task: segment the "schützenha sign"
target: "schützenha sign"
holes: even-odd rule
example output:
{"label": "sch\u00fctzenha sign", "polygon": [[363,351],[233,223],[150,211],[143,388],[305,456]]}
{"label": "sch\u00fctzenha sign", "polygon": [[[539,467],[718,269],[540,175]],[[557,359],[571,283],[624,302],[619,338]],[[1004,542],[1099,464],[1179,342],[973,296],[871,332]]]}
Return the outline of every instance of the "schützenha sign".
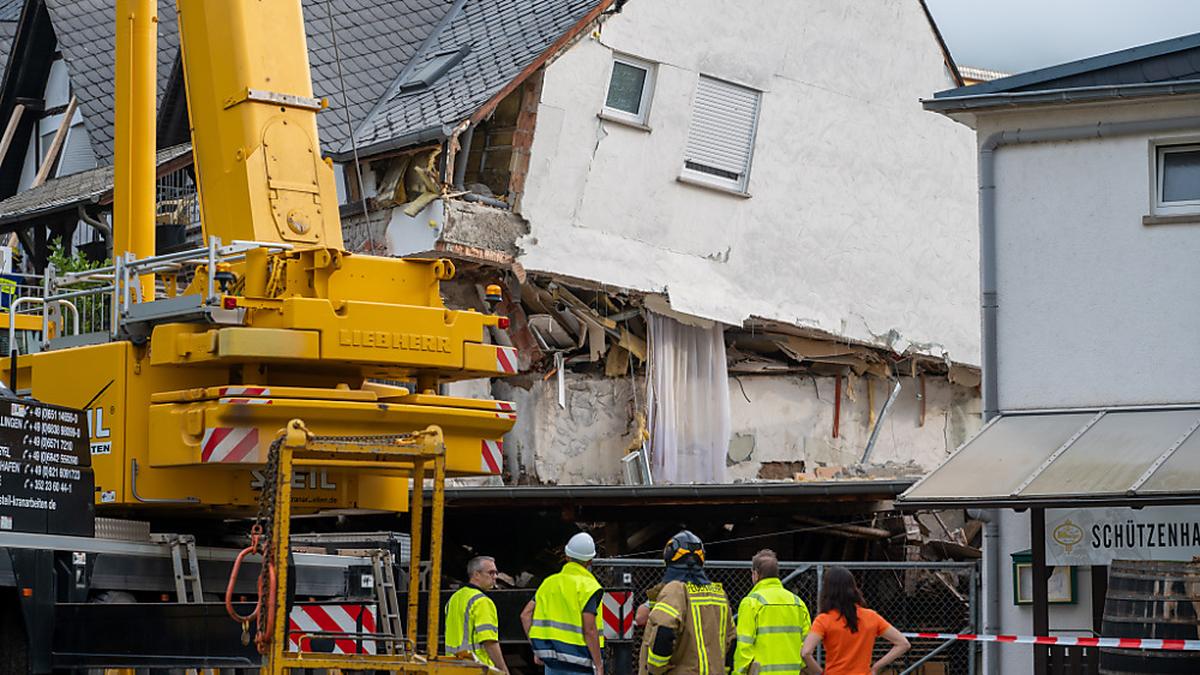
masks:
{"label": "sch\u00fctzenha sign", "polygon": [[1149,507],[1138,510],[1127,508],[1054,509],[1046,511],[1046,543],[1047,565],[1106,565],[1115,560],[1164,560],[1189,561],[1200,554],[1200,507],[1181,506],[1177,507]]}

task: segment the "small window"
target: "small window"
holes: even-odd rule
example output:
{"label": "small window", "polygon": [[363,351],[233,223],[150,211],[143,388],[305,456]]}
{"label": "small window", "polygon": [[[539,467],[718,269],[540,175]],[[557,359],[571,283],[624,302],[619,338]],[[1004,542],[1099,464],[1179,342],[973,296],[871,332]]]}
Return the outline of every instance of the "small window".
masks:
{"label": "small window", "polygon": [[693,114],[689,129],[681,180],[700,183],[744,193],[747,189],[761,96],[758,91],[702,75],[699,79],[695,96]]}
{"label": "small window", "polygon": [[615,56],[605,105],[604,114],[617,120],[642,125],[647,123],[649,106],[652,94],[654,71],[653,64],[624,56]]}
{"label": "small window", "polygon": [[1200,144],[1187,145],[1157,146],[1155,213],[1167,215],[1185,213],[1200,213]]}

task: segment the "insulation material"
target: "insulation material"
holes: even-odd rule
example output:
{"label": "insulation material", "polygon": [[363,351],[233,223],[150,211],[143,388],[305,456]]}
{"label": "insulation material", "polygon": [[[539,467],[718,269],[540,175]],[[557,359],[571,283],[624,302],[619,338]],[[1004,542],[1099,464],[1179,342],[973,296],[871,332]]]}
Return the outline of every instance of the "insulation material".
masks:
{"label": "insulation material", "polygon": [[724,483],[726,458],[731,429],[728,375],[722,325],[706,329],[687,326],[667,317],[649,312],[650,355],[649,368],[650,387],[648,405],[650,413],[652,471],[656,482],[675,483]]}

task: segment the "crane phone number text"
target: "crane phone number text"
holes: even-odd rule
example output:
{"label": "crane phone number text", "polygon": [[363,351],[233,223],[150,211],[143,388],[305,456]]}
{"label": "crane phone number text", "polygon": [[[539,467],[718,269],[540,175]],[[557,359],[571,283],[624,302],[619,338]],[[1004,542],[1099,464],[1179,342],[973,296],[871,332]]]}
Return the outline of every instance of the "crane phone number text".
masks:
{"label": "crane phone number text", "polygon": [[23,462],[12,460],[1,460],[0,465],[0,474],[30,475],[45,478],[78,481],[83,478],[83,470],[75,468]]}
{"label": "crane phone number text", "polygon": [[[25,461],[34,462],[41,462],[66,465],[80,465],[80,461],[79,457],[73,454],[65,454],[51,451],[41,450],[30,450],[26,449],[21,451],[20,459]],[[12,451],[10,447],[0,445],[0,460],[5,459],[14,459]]]}
{"label": "crane phone number text", "polygon": [[66,452],[72,452],[75,446],[70,439],[52,438],[41,436],[26,436],[24,440],[26,445],[44,450],[54,450]]}

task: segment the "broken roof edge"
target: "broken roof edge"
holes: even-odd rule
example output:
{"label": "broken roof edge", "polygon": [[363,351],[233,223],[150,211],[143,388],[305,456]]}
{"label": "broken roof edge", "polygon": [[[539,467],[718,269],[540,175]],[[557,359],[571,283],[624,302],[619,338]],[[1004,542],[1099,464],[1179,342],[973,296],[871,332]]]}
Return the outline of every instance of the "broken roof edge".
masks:
{"label": "broken roof edge", "polygon": [[[534,278],[542,278],[580,289],[608,293],[618,293],[640,297],[644,310],[668,316],[682,323],[703,328],[716,324],[735,330],[774,332],[860,348],[873,352],[884,361],[900,361],[913,359],[926,365],[937,364],[945,366],[947,378],[953,371],[958,373],[958,377],[951,380],[964,386],[977,386],[981,376],[980,365],[951,359],[947,353],[937,354],[912,348],[916,344],[910,343],[909,348],[900,353],[884,345],[836,334],[825,330],[756,315],[745,316],[739,325],[721,319],[701,316],[672,307],[669,289],[647,290],[632,288],[539,269],[528,270],[522,267],[520,272]],[[520,266],[520,257],[505,262],[493,261],[477,255],[472,257],[474,262],[504,266]]]}
{"label": "broken roof edge", "polygon": [[[924,110],[941,113],[974,112],[1030,106],[1046,106],[1076,104],[1196,94],[1200,93],[1200,78],[1163,83],[1146,83],[1065,88],[1023,92],[982,93],[939,98],[940,93],[931,99],[921,99]],[[962,91],[969,91],[972,87],[964,87]]]}

